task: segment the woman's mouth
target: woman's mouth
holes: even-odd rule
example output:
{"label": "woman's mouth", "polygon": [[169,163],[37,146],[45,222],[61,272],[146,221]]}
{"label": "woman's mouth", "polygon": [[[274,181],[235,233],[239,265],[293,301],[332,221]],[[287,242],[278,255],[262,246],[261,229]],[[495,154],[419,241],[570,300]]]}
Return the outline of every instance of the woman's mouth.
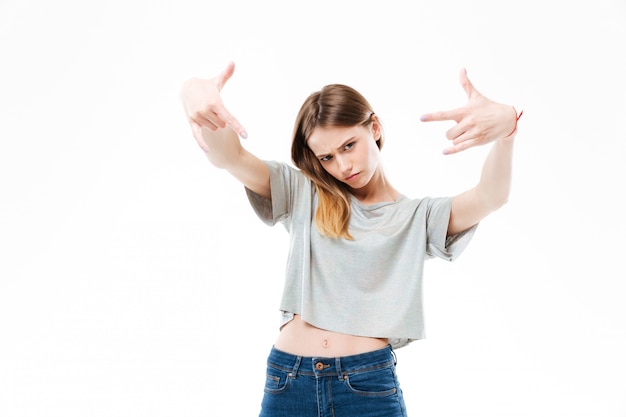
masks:
{"label": "woman's mouth", "polygon": [[348,181],[353,181],[355,179],[359,176],[360,172],[353,174],[345,178],[345,181],[350,182]]}

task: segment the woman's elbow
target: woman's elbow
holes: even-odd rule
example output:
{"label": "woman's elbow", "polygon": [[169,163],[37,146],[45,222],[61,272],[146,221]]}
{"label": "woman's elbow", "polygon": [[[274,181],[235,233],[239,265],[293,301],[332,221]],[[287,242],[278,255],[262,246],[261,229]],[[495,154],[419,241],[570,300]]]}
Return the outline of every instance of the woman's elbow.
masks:
{"label": "woman's elbow", "polygon": [[492,199],[489,204],[490,206],[490,211],[496,211],[498,210],[508,203],[509,199],[509,198],[508,194],[500,196],[499,196]]}

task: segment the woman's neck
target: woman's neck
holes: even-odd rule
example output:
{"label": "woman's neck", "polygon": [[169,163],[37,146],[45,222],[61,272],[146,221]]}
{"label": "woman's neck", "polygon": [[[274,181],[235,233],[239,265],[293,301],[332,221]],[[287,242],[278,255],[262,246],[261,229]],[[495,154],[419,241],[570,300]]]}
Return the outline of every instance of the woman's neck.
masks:
{"label": "woman's neck", "polygon": [[367,185],[359,189],[352,189],[351,192],[361,203],[368,205],[384,202],[392,202],[397,200],[400,194],[388,181],[381,167],[379,168]]}

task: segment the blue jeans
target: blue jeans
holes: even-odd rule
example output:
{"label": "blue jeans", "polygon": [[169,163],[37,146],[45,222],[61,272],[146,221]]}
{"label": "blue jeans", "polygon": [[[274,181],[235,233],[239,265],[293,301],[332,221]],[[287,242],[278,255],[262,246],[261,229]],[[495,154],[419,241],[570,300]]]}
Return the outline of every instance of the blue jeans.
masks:
{"label": "blue jeans", "polygon": [[336,358],[306,357],[292,355],[273,348],[268,358],[266,382],[260,417],[406,417],[406,409],[395,370],[396,358],[390,346],[386,348],[367,353]]}

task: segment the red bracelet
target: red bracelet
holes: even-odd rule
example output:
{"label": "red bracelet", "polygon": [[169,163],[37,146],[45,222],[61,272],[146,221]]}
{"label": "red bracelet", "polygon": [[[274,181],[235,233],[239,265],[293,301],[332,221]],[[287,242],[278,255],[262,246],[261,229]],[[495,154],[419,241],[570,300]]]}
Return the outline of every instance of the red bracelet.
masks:
{"label": "red bracelet", "polygon": [[514,129],[506,136],[504,137],[506,138],[511,136],[517,129],[517,123],[518,121],[521,117],[523,113],[523,109],[518,115],[516,110],[515,107],[512,106],[512,107],[516,114],[516,117]]}

